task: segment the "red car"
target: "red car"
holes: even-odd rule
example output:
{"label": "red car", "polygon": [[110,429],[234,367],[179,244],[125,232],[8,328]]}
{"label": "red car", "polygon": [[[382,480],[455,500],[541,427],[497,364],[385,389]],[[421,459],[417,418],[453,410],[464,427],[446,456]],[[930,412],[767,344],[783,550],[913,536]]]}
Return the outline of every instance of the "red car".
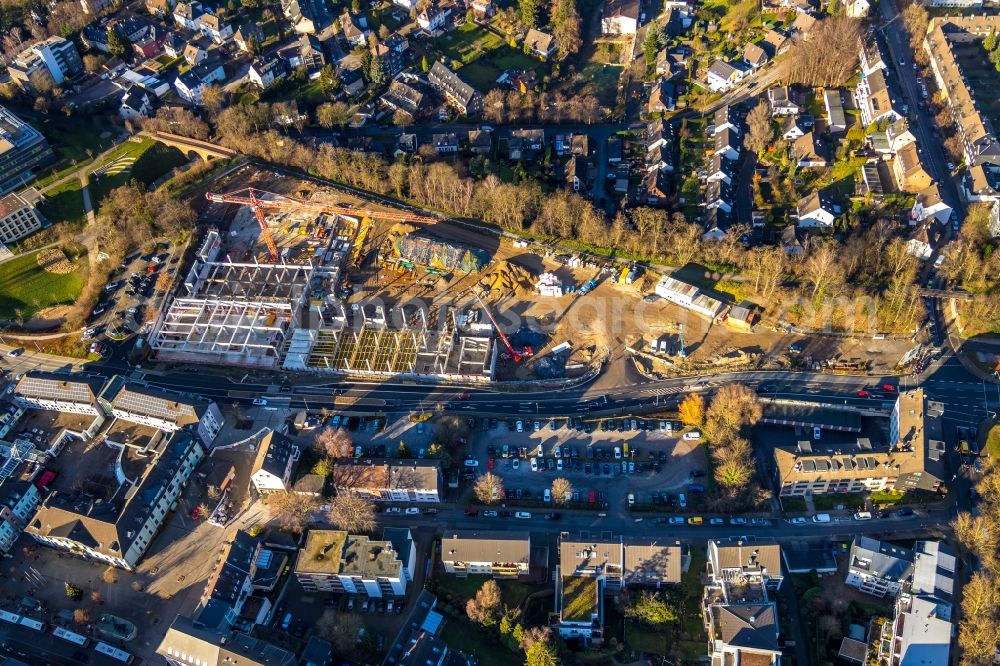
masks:
{"label": "red car", "polygon": [[489,458],[491,459],[488,459],[487,466],[489,470],[493,470],[495,465],[495,462],[493,458]]}
{"label": "red car", "polygon": [[857,392],[857,396],[863,398],[867,398],[871,395],[867,390],[863,389]]}
{"label": "red car", "polygon": [[892,393],[896,390],[894,386],[890,384],[887,383],[882,385],[882,389],[887,392]]}
{"label": "red car", "polygon": [[190,515],[193,520],[199,520],[201,517],[201,508],[200,506],[196,506],[192,511]]}
{"label": "red car", "polygon": [[472,508],[468,508],[463,512],[467,516],[478,516],[479,511],[476,509]]}

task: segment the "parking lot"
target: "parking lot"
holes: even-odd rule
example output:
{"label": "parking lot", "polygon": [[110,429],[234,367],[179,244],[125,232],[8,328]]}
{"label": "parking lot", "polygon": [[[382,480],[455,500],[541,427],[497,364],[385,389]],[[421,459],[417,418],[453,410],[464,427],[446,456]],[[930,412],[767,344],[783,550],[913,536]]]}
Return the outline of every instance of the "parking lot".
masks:
{"label": "parking lot", "polygon": [[705,454],[699,438],[685,439],[679,423],[663,420],[624,418],[585,423],[563,419],[544,421],[488,421],[474,434],[469,456],[466,477],[492,471],[503,478],[507,500],[546,501],[546,493],[556,477],[566,478],[573,486],[572,502],[603,508],[623,508],[627,506],[629,493],[635,503],[651,503],[651,493],[683,488],[705,470]]}

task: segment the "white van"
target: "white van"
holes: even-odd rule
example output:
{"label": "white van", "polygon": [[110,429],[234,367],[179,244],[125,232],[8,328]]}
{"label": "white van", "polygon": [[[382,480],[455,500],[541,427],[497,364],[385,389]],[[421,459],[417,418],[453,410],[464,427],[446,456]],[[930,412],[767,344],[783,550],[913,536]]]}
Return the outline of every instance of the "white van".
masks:
{"label": "white van", "polygon": [[543,497],[543,501],[547,503],[552,501],[551,500],[551,493],[550,489],[546,488],[547,489],[544,489]]}
{"label": "white van", "polygon": [[701,435],[700,431],[696,430],[685,432],[682,439],[687,440],[697,440],[701,439]]}
{"label": "white van", "polygon": [[825,513],[820,513],[822,514],[817,514],[812,517],[812,521],[815,523],[830,523],[832,520],[830,515]]}
{"label": "white van", "polygon": [[629,493],[627,498],[628,500],[628,504],[630,507],[634,505],[635,501],[635,497],[633,493]]}

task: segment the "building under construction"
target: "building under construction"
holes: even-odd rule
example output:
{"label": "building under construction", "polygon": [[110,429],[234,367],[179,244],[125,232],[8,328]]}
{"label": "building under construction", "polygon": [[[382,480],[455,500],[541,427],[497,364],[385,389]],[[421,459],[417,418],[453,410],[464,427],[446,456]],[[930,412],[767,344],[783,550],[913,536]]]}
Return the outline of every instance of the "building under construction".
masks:
{"label": "building under construction", "polygon": [[[356,262],[372,217],[394,219],[404,214],[338,208],[334,205],[299,201],[250,189],[247,195],[208,195],[213,202],[245,205],[237,211],[226,234],[209,231],[183,284],[183,293],[168,301],[149,337],[150,351],[156,360],[232,365],[374,377],[405,376],[491,381],[497,356],[489,327],[460,330],[451,309],[434,316],[422,311],[385,310],[381,307],[353,305],[349,311],[336,295],[342,267]],[[397,238],[391,246],[401,248],[397,260],[443,271],[478,271],[487,259],[481,251],[437,241],[419,233]]]}
{"label": "building under construction", "polygon": [[409,269],[420,267],[437,272],[445,272],[460,271],[466,273],[478,272],[489,262],[486,251],[466,246],[457,242],[447,241],[413,230],[406,229],[406,225],[399,225],[396,230],[397,234],[390,243],[391,251],[390,256],[382,258],[401,267]]}

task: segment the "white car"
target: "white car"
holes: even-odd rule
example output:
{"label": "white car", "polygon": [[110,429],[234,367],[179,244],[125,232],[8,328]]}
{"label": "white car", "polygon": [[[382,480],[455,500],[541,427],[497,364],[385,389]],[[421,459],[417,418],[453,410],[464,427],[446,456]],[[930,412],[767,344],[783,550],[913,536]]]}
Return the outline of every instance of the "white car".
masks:
{"label": "white car", "polygon": [[404,513],[407,515],[419,515],[420,513],[420,509],[416,507],[410,507],[406,508]]}
{"label": "white car", "polygon": [[522,519],[530,520],[532,518],[532,514],[529,512],[519,511],[515,513],[515,518]]}
{"label": "white car", "polygon": [[803,525],[807,523],[806,518],[802,517],[795,517],[787,521],[793,525]]}
{"label": "white car", "polygon": [[813,439],[818,440],[822,439],[821,438],[821,428],[817,427],[813,427]]}
{"label": "white car", "polygon": [[683,439],[688,440],[697,440],[701,439],[701,435],[700,431],[696,430],[686,432],[683,436]]}
{"label": "white car", "polygon": [[628,504],[631,508],[635,503],[635,497],[633,493],[629,493],[627,497],[628,501]]}
{"label": "white car", "polygon": [[267,404],[267,400],[263,398],[255,398],[252,402],[253,406],[266,406]]}
{"label": "white car", "polygon": [[614,448],[614,458],[615,460],[619,460],[623,457],[622,456],[621,448],[617,446],[615,447]]}
{"label": "white car", "polygon": [[817,514],[812,517],[812,522],[819,524],[831,523],[832,519],[830,515],[825,513],[820,513],[822,514]]}
{"label": "white car", "polygon": [[559,458],[561,459],[557,459],[556,463],[556,467],[559,471],[563,470],[563,459]]}
{"label": "white car", "polygon": [[543,501],[547,503],[551,501],[551,493],[550,489],[546,488],[543,493]]}
{"label": "white car", "polygon": [[530,463],[531,471],[536,472],[538,471],[538,459],[534,457],[530,459]]}
{"label": "white car", "polygon": [[854,520],[859,521],[864,521],[871,520],[873,517],[871,512],[865,511],[857,512],[853,515]]}
{"label": "white car", "polygon": [[519,434],[520,433],[524,431],[524,425],[523,421],[519,420],[516,423],[516,430]]}
{"label": "white car", "polygon": [[464,466],[473,468],[479,466],[479,461],[474,459],[464,460]]}

